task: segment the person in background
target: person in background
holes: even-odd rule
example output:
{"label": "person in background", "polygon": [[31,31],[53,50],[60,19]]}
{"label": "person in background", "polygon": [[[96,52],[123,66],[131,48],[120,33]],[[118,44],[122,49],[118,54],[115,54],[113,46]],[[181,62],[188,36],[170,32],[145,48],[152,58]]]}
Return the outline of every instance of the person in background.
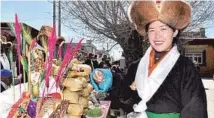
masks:
{"label": "person in background", "polygon": [[108,56],[107,55],[103,55],[103,58],[106,59],[107,59]]}
{"label": "person in background", "polygon": [[104,62],[105,64],[105,59],[103,57],[102,60],[99,64],[99,68],[103,68]]}
{"label": "person in background", "polygon": [[2,92],[8,89],[10,86],[12,82],[12,72],[9,70],[5,69],[1,69],[0,72],[1,77],[0,75],[0,80],[1,90],[0,91]]}
{"label": "person in background", "polygon": [[99,65],[99,68],[105,68],[110,69],[111,67],[110,61],[109,58],[102,58],[102,60]]}
{"label": "person in background", "polygon": [[87,58],[84,63],[85,64],[89,65],[92,69],[93,71],[94,69],[94,67],[92,59],[94,58],[92,53],[89,53]]}
{"label": "person in background", "polygon": [[97,55],[94,55],[94,58],[92,60],[94,68],[95,69],[99,67],[99,65],[97,59]]}
{"label": "person in background", "polygon": [[102,53],[99,53],[97,58],[98,64],[102,61]]}
{"label": "person in background", "polygon": [[117,69],[116,65],[114,65],[111,67],[111,71],[115,73],[117,73]]}
{"label": "person in background", "polygon": [[104,62],[103,68],[109,68],[110,70],[111,66],[110,61],[111,61],[110,57],[107,57],[105,60],[105,64]]}
{"label": "person in background", "polygon": [[1,69],[5,69],[10,70],[11,68],[11,67],[7,53],[9,49],[10,50],[13,44],[11,43],[13,42],[8,41],[7,37],[2,35],[1,36],[0,42],[1,48],[1,52],[0,59]]}
{"label": "person in background", "polygon": [[8,56],[6,55],[8,51],[12,49],[11,47],[13,46],[12,41],[9,41],[8,36],[2,34],[1,36],[0,43],[1,47],[0,45],[1,49],[0,60],[0,81],[1,89],[0,91],[2,92],[9,88],[12,82],[12,75],[11,66]]}

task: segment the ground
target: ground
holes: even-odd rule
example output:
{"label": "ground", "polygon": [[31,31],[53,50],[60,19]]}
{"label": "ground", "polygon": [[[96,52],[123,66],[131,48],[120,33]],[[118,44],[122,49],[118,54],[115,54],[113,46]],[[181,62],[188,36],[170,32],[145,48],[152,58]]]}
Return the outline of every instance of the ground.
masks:
{"label": "ground", "polygon": [[208,114],[208,118],[214,118],[214,79],[210,78],[202,78],[203,83],[205,88],[206,88],[207,99],[207,103],[208,107],[207,105]]}

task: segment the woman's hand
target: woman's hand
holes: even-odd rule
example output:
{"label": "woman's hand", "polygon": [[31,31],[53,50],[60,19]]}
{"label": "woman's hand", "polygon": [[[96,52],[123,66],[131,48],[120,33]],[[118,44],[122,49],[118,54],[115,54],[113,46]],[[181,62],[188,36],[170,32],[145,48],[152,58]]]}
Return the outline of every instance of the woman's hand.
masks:
{"label": "woman's hand", "polygon": [[94,80],[98,83],[100,83],[104,81],[104,77],[102,76],[104,76],[103,72],[96,70],[94,75],[93,76]]}
{"label": "woman's hand", "polygon": [[130,87],[134,92],[136,89],[136,82],[134,81],[130,86]]}

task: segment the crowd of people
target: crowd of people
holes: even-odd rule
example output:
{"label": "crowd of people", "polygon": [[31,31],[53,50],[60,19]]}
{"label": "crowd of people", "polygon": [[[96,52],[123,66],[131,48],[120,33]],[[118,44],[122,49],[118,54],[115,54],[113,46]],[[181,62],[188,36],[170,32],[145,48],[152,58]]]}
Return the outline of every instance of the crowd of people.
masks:
{"label": "crowd of people", "polygon": [[90,53],[80,53],[82,52],[78,53],[77,59],[81,61],[85,64],[89,65],[92,69],[93,70],[97,68],[109,69],[114,72],[121,73],[122,73],[123,69],[120,68],[119,64],[114,64],[112,63],[112,59],[106,55],[99,55],[99,58],[98,55]]}
{"label": "crowd of people", "polygon": [[[120,68],[119,64],[113,64],[111,60],[111,58],[106,55],[100,56],[99,57],[101,57],[100,62],[97,55],[95,55],[91,53],[90,53],[86,56],[85,60],[81,60],[81,59],[85,59],[81,56],[85,54],[77,54],[79,55],[78,60],[84,61],[83,62],[83,63],[88,65],[93,69],[91,70],[100,69],[106,69],[110,70],[110,71],[112,75],[112,82],[113,80],[111,88],[107,93],[110,93],[108,94],[111,95],[106,98],[104,99],[109,100],[113,99],[112,98],[112,96],[116,95],[119,91],[118,91],[119,89],[117,88],[120,88],[121,84],[124,79],[124,74],[123,69]],[[113,108],[117,108],[121,106],[115,105],[117,106],[113,105]]]}

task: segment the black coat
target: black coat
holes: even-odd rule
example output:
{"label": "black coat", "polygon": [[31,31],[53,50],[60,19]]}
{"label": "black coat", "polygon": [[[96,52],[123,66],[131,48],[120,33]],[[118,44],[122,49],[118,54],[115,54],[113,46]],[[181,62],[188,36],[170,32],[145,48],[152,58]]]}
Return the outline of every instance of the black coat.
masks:
{"label": "black coat", "polygon": [[[192,61],[185,57],[181,55],[178,59],[176,63],[160,87],[158,89],[151,99],[147,102],[147,107],[148,107],[147,111],[150,111],[156,113],[174,113],[176,112],[181,114],[180,118],[207,118],[207,106],[206,95],[204,87],[200,76],[199,73],[192,62]],[[129,86],[134,80],[138,65],[140,60],[134,62],[130,65],[126,74],[125,79],[122,85],[120,92],[120,101],[122,100],[123,102],[131,99],[133,101],[126,104],[125,110],[129,113],[132,109],[133,111],[132,106],[134,103],[139,103],[140,99],[136,91],[132,91],[129,87]]]}

